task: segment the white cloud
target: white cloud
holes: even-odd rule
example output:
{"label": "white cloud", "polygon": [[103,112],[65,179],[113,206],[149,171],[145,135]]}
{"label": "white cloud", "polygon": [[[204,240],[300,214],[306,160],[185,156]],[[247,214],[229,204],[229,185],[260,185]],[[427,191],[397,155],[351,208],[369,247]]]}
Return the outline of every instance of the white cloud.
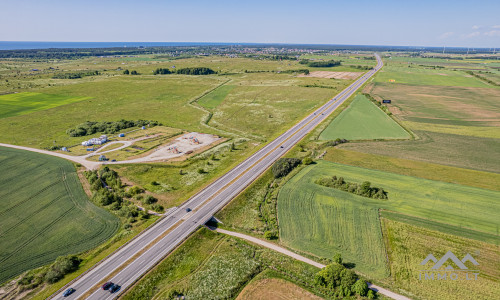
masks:
{"label": "white cloud", "polygon": [[456,33],[452,32],[446,32],[442,34],[437,38],[442,39],[446,39],[454,35]]}
{"label": "white cloud", "polygon": [[483,34],[487,36],[494,37],[499,36],[500,38],[500,30],[492,30],[490,31],[486,32]]}
{"label": "white cloud", "polygon": [[468,38],[473,38],[481,35],[482,34],[478,31],[477,31],[467,34],[462,35],[462,37],[467,39]]}
{"label": "white cloud", "polygon": [[494,25],[490,27],[497,29],[500,29],[500,25]]}
{"label": "white cloud", "polygon": [[477,30],[481,28],[481,26],[477,25],[473,25],[472,28],[473,30]]}

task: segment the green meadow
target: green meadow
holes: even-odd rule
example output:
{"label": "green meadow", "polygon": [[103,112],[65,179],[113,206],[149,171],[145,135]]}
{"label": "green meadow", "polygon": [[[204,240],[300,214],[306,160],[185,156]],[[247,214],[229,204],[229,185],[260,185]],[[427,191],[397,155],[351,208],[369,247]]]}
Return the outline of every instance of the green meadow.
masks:
{"label": "green meadow", "polygon": [[384,112],[363,95],[358,94],[348,108],[346,109],[329,124],[319,137],[322,140],[333,140],[337,138],[344,138],[349,140],[384,139],[407,139],[411,136],[398,124],[393,120]]}
{"label": "green meadow", "polygon": [[213,109],[217,107],[225,98],[228,94],[235,87],[231,85],[224,85],[220,87],[219,87],[213,91],[204,96],[197,101],[198,104],[206,108]]}
{"label": "green meadow", "polygon": [[16,93],[3,95],[0,95],[0,118],[5,118],[20,115],[28,114],[32,112],[43,110],[67,104],[89,99],[91,97],[79,96],[73,97],[69,96],[59,95],[28,92],[24,92],[20,93]]}

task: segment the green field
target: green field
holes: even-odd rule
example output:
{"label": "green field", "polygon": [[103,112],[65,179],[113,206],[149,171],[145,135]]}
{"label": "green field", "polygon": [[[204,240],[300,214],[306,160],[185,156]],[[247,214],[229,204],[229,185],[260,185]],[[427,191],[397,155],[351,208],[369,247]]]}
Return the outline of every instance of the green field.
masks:
{"label": "green field", "polygon": [[204,96],[197,101],[200,105],[206,108],[213,109],[217,107],[225,98],[228,94],[235,87],[231,85],[224,85],[220,87],[219,87],[213,91]]}
{"label": "green field", "polygon": [[[385,257],[380,231],[377,209],[381,208],[449,225],[438,227],[441,229],[452,228],[454,234],[460,234],[460,228],[466,228],[485,233],[484,239],[480,232],[475,238],[483,240],[498,239],[500,202],[500,192],[384,172],[321,161],[315,165],[307,167],[287,182],[280,192],[278,200],[278,213],[281,240],[287,245],[298,250],[324,257],[330,257],[338,251],[348,260],[355,263],[357,269],[376,278],[381,278],[385,274],[384,263]],[[314,181],[318,178],[335,175],[344,177],[347,182],[357,182],[370,181],[373,186],[382,187],[388,192],[389,200],[377,200],[362,197],[338,190],[317,185]],[[467,230],[468,238],[471,233]]]}
{"label": "green field", "polygon": [[278,216],[280,227],[280,237],[283,243],[289,247],[322,257],[331,258],[337,253],[341,253],[345,262],[354,263],[357,270],[374,278],[380,279],[390,275],[387,271],[385,253],[378,214],[376,207],[363,205],[352,199],[358,197],[348,193],[330,193],[322,187],[310,186],[311,175],[321,166],[313,168],[307,168],[290,180],[280,192],[278,200]]}
{"label": "green field", "polygon": [[2,147],[0,151],[0,197],[1,201],[0,216],[0,283],[29,269],[35,268],[54,261],[58,256],[77,253],[96,247],[112,236],[116,231],[120,224],[118,219],[104,210],[92,204],[84,192],[73,165],[67,161],[50,156]]}
{"label": "green field", "polygon": [[398,124],[385,113],[363,95],[358,94],[354,99],[350,106],[342,112],[339,116],[335,118],[321,134],[319,138],[323,140],[333,140],[339,138],[344,138],[348,140],[383,139],[407,139],[411,136]]}
{"label": "green field", "polygon": [[[385,282],[396,290],[401,289],[419,299],[497,299],[500,292],[500,254],[498,246],[427,229],[387,219],[382,217],[383,230],[386,242],[392,277]],[[463,274],[459,274],[459,280],[419,280],[419,270],[423,269],[420,263],[430,252],[438,259],[444,255],[447,251],[451,251],[460,259],[469,253],[477,260],[479,266],[467,265],[471,269],[479,270],[478,280],[464,280]]]}
{"label": "green field", "polygon": [[67,104],[89,99],[89,97],[81,96],[71,97],[60,95],[54,95],[30,92],[24,92],[18,93],[4,95],[0,95],[0,118],[5,118],[20,115],[28,114],[32,112],[43,110]]}

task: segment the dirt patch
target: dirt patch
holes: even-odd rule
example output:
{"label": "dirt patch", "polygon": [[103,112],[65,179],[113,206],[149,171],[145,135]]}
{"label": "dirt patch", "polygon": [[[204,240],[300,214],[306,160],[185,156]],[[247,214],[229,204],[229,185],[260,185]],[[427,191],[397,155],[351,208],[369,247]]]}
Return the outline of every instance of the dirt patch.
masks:
{"label": "dirt patch", "polygon": [[264,279],[253,282],[246,286],[236,299],[237,300],[260,300],[275,299],[279,300],[281,299],[286,300],[319,299],[323,299],[290,282],[280,279],[272,278],[270,279]]}
{"label": "dirt patch", "polygon": [[357,78],[364,73],[360,72],[341,72],[321,71],[313,71],[308,74],[309,75],[301,74],[296,77],[312,77],[316,78],[341,79],[350,79],[352,80]]}

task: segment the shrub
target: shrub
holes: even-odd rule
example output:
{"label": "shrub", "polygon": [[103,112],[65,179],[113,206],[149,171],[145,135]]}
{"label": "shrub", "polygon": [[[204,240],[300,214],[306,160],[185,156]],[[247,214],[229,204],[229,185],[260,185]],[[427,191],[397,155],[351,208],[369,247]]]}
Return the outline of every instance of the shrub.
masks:
{"label": "shrub", "polygon": [[133,187],[129,188],[128,193],[129,191],[130,195],[136,195],[144,192],[144,189],[143,189],[138,186],[131,186]]}
{"label": "shrub", "polygon": [[313,160],[309,157],[307,157],[303,159],[302,162],[304,165],[309,165],[313,163]]}
{"label": "shrub", "polygon": [[360,295],[360,296],[364,296],[367,295],[369,289],[368,288],[367,283],[363,280],[359,279],[361,280],[357,280],[352,287],[352,291]]}
{"label": "shrub", "polygon": [[154,197],[150,195],[148,195],[144,198],[143,203],[149,205],[156,203],[158,200]]}
{"label": "shrub", "polygon": [[293,169],[301,163],[301,160],[296,158],[280,158],[273,164],[272,169],[273,174],[275,178],[278,178],[283,177],[290,173]]}
{"label": "shrub", "polygon": [[63,257],[58,257],[54,263],[50,267],[45,276],[45,281],[50,283],[54,283],[58,281],[62,278],[67,274],[73,272],[78,269],[79,265],[81,261],[77,256],[67,256]]}

